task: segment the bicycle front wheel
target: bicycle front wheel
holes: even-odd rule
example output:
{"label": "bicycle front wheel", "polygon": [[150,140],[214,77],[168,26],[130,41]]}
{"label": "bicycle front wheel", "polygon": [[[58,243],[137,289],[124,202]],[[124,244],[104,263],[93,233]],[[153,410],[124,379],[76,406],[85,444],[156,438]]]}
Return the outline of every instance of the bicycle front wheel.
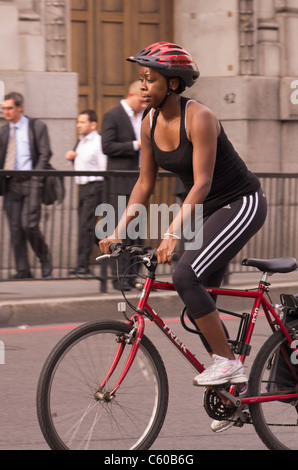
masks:
{"label": "bicycle front wheel", "polygon": [[98,399],[99,389],[102,397],[108,396],[121,372],[131,349],[132,344],[126,344],[124,351],[115,371],[102,390],[100,387],[115,358],[121,340],[130,333],[132,327],[122,322],[111,321],[103,322],[99,321],[82,325],[71,332],[62,339],[48,357],[40,376],[37,392],[37,413],[41,429],[50,448],[54,450],[78,449],[91,450],[111,450],[148,449],[157,437],[165,418],[168,401],[168,383],[166,371],[158,351],[147,337],[143,335],[137,355],[126,377],[111,399]]}
{"label": "bicycle front wheel", "polygon": [[[249,382],[249,396],[271,395],[277,393],[298,393],[298,383],[293,377],[287,364],[281,352],[281,348],[286,351],[291,362],[297,372],[296,357],[292,356],[293,350],[286,343],[285,338],[281,331],[277,331],[266,341],[256,357],[251,372]],[[298,450],[298,400],[294,398],[249,405],[253,424],[260,438],[269,449],[276,450]],[[295,321],[287,325],[297,339],[298,337],[298,321]]]}

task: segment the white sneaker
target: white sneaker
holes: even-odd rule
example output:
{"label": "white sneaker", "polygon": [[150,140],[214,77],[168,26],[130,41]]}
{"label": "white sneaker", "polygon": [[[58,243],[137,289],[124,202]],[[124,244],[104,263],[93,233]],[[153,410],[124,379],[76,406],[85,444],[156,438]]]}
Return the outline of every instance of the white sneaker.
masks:
{"label": "white sneaker", "polygon": [[228,429],[233,426],[235,424],[231,417],[231,420],[213,420],[210,427],[211,427],[211,430],[216,433],[222,432]]}
{"label": "white sneaker", "polygon": [[219,385],[227,383],[235,384],[242,383],[246,383],[248,380],[244,373],[244,367],[242,363],[238,360],[231,360],[227,358],[215,355],[212,355],[214,363],[200,374],[193,379],[193,384],[197,386],[206,386]]}
{"label": "white sneaker", "polygon": [[241,422],[240,420],[238,425],[237,422],[240,419],[239,412],[236,412],[234,416],[232,416],[230,420],[224,420],[220,421],[218,420],[214,420],[211,424],[211,430],[216,433],[222,432],[228,429],[233,426],[235,426],[242,427],[245,423],[245,422],[249,423],[250,421],[250,417],[248,411],[242,411],[242,415]]}

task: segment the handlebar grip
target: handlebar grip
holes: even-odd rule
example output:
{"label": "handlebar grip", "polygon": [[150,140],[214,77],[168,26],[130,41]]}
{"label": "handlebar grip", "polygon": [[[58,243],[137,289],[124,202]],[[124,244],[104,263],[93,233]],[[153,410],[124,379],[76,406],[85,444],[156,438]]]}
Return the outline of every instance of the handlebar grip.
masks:
{"label": "handlebar grip", "polygon": [[112,253],[118,249],[118,248],[122,246],[122,244],[120,243],[114,243],[110,245],[109,248],[110,252]]}

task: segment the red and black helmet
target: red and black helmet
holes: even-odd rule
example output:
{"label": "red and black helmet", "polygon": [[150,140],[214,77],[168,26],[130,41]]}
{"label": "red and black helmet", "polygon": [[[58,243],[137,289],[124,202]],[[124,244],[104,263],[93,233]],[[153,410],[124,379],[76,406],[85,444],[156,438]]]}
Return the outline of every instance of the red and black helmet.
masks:
{"label": "red and black helmet", "polygon": [[180,77],[184,82],[187,87],[191,87],[196,81],[200,74],[197,65],[189,53],[184,49],[181,46],[167,42],[157,42],[147,47],[135,55],[128,58],[128,61],[136,62],[140,65],[146,67],[154,68],[167,77]]}

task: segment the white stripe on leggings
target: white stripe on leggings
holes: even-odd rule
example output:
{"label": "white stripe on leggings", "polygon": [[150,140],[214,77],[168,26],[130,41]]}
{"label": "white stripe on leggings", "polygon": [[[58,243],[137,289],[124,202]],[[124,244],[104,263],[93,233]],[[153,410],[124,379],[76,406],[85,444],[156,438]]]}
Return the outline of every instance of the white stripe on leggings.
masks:
{"label": "white stripe on leggings", "polygon": [[[258,207],[258,194],[257,193],[248,197],[243,197],[243,204],[240,211],[230,224],[212,241],[192,264],[192,267],[198,278],[206,268],[229,246],[239,237],[251,222],[254,217]],[[241,217],[246,208],[248,204],[248,208],[242,219]],[[255,199],[255,205],[254,202],[254,197]]]}

